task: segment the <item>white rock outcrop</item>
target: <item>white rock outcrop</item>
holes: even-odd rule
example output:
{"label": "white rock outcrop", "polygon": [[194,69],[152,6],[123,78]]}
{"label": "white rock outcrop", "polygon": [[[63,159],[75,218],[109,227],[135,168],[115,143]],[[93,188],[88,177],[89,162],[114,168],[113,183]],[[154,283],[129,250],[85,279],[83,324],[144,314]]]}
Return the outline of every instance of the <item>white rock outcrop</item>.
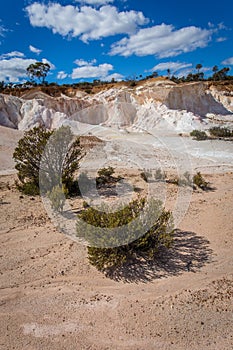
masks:
{"label": "white rock outcrop", "polygon": [[233,125],[233,93],[220,91],[214,87],[209,87],[208,83],[194,83],[177,85],[167,80],[148,81],[144,84],[133,89],[121,86],[102,91],[94,95],[78,93],[73,98],[63,95],[59,98],[51,97],[39,91],[30,92],[20,98],[12,96],[0,94],[0,125],[21,130],[25,130],[35,126],[42,125],[49,129],[54,129],[64,124],[77,122],[94,126],[98,125],[130,131],[144,131],[149,132],[155,129],[168,129],[178,132],[188,132],[194,129],[204,129],[213,125]]}

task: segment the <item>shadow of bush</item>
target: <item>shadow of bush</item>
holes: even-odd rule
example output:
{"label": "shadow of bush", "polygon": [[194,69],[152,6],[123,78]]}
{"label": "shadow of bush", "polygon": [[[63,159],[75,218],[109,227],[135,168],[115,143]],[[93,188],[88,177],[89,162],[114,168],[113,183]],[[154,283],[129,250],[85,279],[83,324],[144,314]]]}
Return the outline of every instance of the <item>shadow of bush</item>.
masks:
{"label": "shadow of bush", "polygon": [[210,243],[207,239],[192,232],[176,230],[174,234],[174,240],[171,249],[161,248],[154,258],[148,261],[143,258],[143,256],[127,263],[118,268],[112,268],[105,271],[106,276],[116,281],[122,281],[126,283],[137,283],[142,282],[146,283],[159,278],[163,278],[171,276],[177,276],[188,270],[187,267],[191,265],[190,271],[195,272],[202,268],[206,264],[210,262],[212,254],[211,248],[209,247]]}

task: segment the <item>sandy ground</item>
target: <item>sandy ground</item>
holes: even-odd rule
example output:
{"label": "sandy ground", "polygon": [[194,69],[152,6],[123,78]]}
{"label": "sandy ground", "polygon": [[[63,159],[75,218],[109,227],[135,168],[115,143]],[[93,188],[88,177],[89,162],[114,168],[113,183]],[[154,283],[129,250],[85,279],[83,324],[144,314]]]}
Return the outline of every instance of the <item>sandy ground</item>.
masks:
{"label": "sandy ground", "polygon": [[[131,265],[119,275],[109,278],[98,271],[88,263],[85,247],[71,240],[57,230],[49,219],[39,198],[21,196],[14,186],[15,175],[0,175],[0,208],[1,214],[0,243],[0,349],[15,350],[61,349],[72,350],[111,350],[151,350],[164,349],[185,350],[209,349],[230,350],[233,346],[232,324],[233,306],[232,252],[233,228],[232,212],[233,206],[233,172],[225,171],[206,175],[206,179],[211,183],[212,188],[209,192],[196,191],[192,193],[191,202],[175,236],[173,249],[152,264]],[[6,130],[10,133],[11,140],[1,157],[1,169],[9,173],[13,164],[9,156],[19,136],[16,131],[14,142],[13,131]],[[192,261],[191,271],[187,271],[187,261]],[[172,185],[168,185],[171,194],[176,190]]]}

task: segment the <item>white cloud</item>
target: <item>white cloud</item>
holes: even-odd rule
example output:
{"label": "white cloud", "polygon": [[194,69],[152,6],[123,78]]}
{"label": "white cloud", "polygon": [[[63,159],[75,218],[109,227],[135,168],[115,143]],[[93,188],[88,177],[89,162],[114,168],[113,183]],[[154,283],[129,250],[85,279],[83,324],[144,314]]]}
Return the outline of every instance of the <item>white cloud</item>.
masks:
{"label": "white cloud", "polygon": [[223,42],[227,40],[227,38],[225,37],[220,37],[215,40],[218,42]]}
{"label": "white cloud", "polygon": [[37,54],[38,55],[43,51],[39,49],[34,47],[35,46],[29,45],[29,50],[32,52]]}
{"label": "white cloud", "polygon": [[113,78],[115,81],[119,81],[123,80],[124,76],[118,73],[115,73],[111,74],[105,77],[104,80],[107,81],[111,81]]}
{"label": "white cloud", "polygon": [[[24,54],[20,52],[16,51],[14,51],[0,56],[0,81],[19,82],[21,79],[26,78],[28,79],[26,68],[31,64],[33,64],[37,61],[34,59],[23,58]],[[56,68],[53,64],[46,59],[42,59],[43,64],[44,63],[48,63],[52,69]]]}
{"label": "white cloud", "polygon": [[73,62],[79,66],[86,66],[95,64],[97,62],[96,59],[94,59],[90,61],[89,62],[82,59],[78,59]]}
{"label": "white cloud", "polygon": [[171,73],[174,73],[182,69],[185,69],[189,67],[192,67],[192,65],[191,63],[173,62],[164,62],[156,65],[150,70],[153,71],[164,71],[168,69],[170,69]]}
{"label": "white cloud", "polygon": [[163,58],[176,56],[182,53],[193,51],[198,48],[202,48],[206,46],[211,39],[212,30],[202,29],[194,26],[186,27],[177,30],[171,25],[161,24],[149,28],[141,29],[135,34],[131,35],[129,38],[125,38],[113,44],[110,53],[112,55],[121,55],[126,57],[134,54],[138,56],[153,55]]}
{"label": "white cloud", "polygon": [[105,79],[109,74],[109,70],[110,71],[114,69],[112,65],[110,64],[105,63],[97,66],[94,66],[89,64],[85,66],[77,67],[79,68],[74,68],[72,73],[71,75],[72,79],[89,78],[101,78]]}
{"label": "white cloud", "polygon": [[114,2],[114,0],[75,0],[75,1],[83,4],[94,5],[103,5]]}
{"label": "white cloud", "polygon": [[43,58],[42,61],[42,63],[47,64],[45,63],[49,64],[51,70],[52,70],[56,68],[55,65],[45,58]]}
{"label": "white cloud", "polygon": [[[5,36],[5,32],[9,31],[2,25],[0,25],[0,37],[4,37]],[[1,45],[1,41],[0,43]]]}
{"label": "white cloud", "polygon": [[59,71],[57,75],[57,79],[61,79],[61,80],[66,78],[68,75],[68,74],[63,71]]}
{"label": "white cloud", "polygon": [[54,33],[58,33],[63,36],[78,37],[83,41],[94,40],[121,33],[134,34],[138,26],[149,22],[144,16],[142,12],[132,11],[134,10],[128,11],[118,12],[117,8],[109,5],[103,6],[98,9],[88,6],[83,6],[79,8],[71,5],[63,6],[57,3],[50,3],[47,5],[36,2],[26,7],[26,10],[30,20],[31,25],[35,27],[45,27],[51,29]]}
{"label": "white cloud", "polygon": [[29,65],[35,63],[36,61],[32,59],[25,59],[17,57],[12,57],[14,58],[0,60],[0,81],[19,82],[20,79],[23,78],[27,77],[26,70]]}
{"label": "white cloud", "polygon": [[218,24],[218,29],[221,30],[228,30],[227,26],[224,26],[226,25],[222,22]]}
{"label": "white cloud", "polygon": [[2,54],[0,57],[0,59],[5,59],[15,57],[24,57],[24,54],[21,52],[17,51],[13,51],[5,54]]}
{"label": "white cloud", "polygon": [[229,57],[231,58],[226,59],[221,63],[224,65],[233,65],[233,57]]}

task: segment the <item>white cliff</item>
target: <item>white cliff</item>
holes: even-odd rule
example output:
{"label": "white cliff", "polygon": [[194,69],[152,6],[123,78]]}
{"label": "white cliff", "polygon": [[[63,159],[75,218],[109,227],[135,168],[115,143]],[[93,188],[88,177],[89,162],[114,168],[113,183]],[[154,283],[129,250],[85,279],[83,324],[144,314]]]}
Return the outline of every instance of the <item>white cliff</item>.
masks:
{"label": "white cliff", "polygon": [[75,97],[63,96],[54,98],[39,91],[31,91],[20,98],[0,94],[0,125],[21,130],[25,130],[35,126],[42,125],[49,129],[54,129],[65,123],[79,122],[83,124],[98,125],[130,131],[145,131],[169,129],[179,132],[188,132],[194,129],[204,129],[213,125],[224,124],[233,126],[233,96],[232,92],[220,90],[208,83],[194,83],[177,85],[167,80],[148,81],[134,89],[120,85],[93,95],[77,92]]}

